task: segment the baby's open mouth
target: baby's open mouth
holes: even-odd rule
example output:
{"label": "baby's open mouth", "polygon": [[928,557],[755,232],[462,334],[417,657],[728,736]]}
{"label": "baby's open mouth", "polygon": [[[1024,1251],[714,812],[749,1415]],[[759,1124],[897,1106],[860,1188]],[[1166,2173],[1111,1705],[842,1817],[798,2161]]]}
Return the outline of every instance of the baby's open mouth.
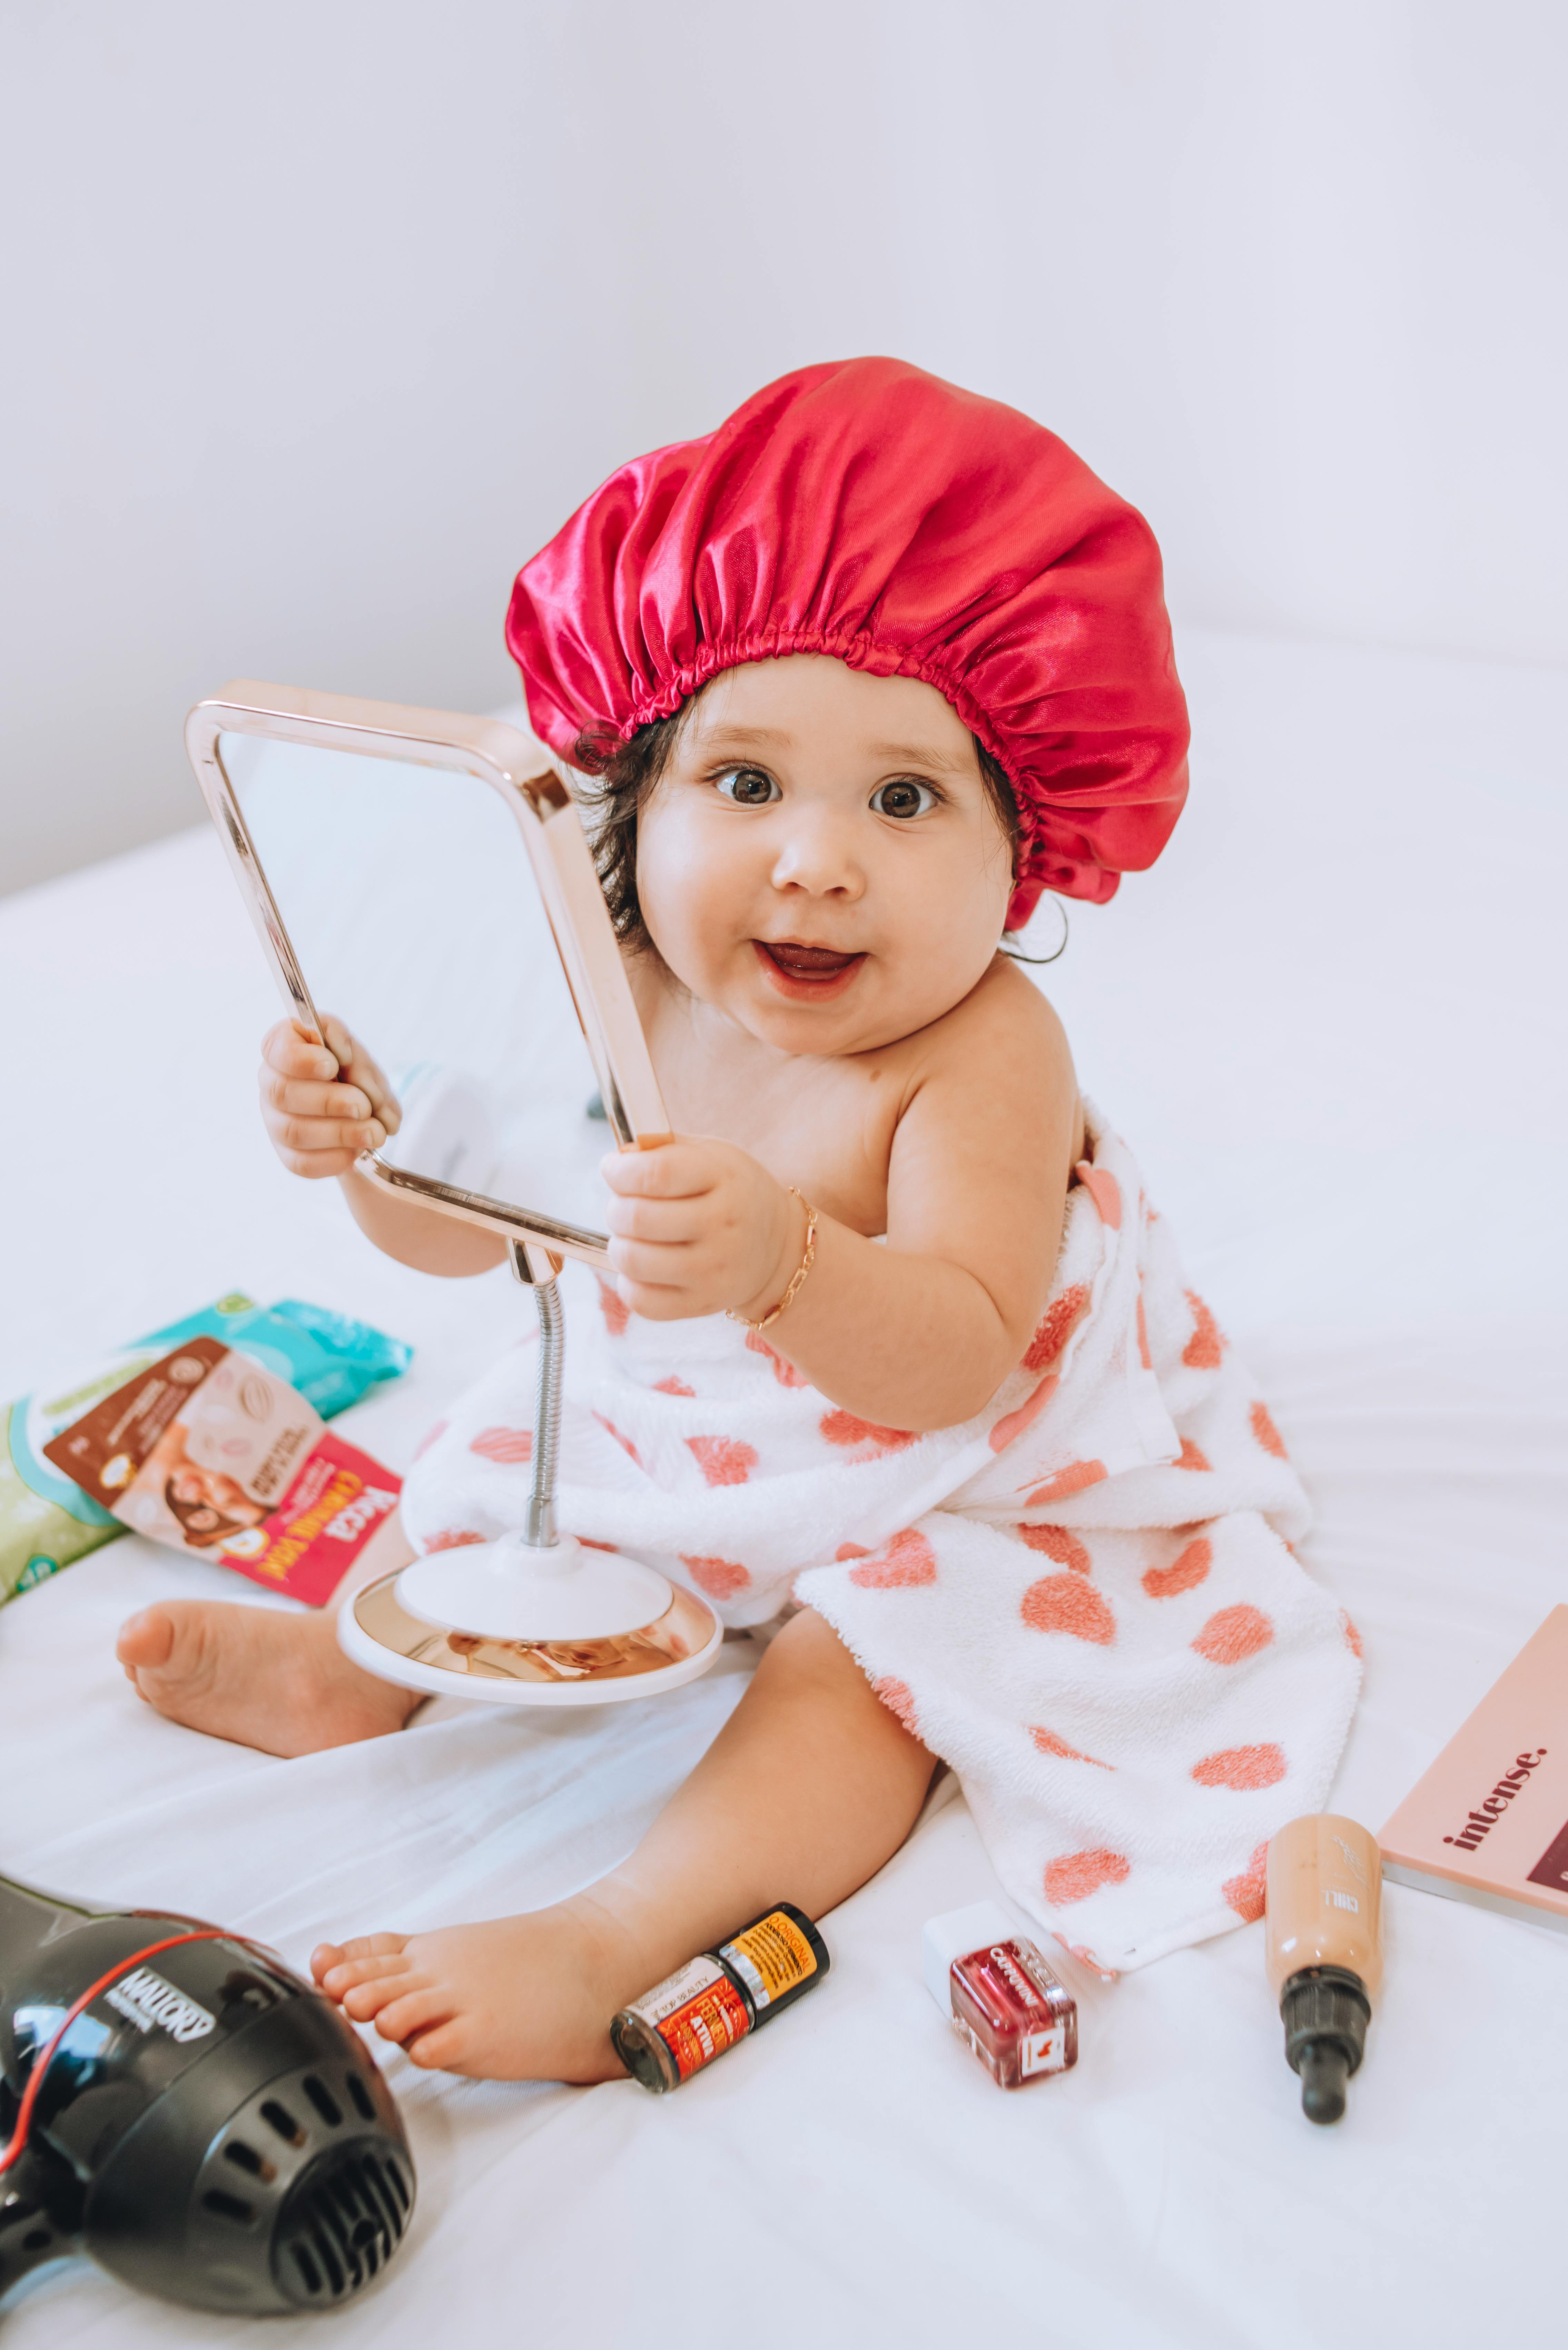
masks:
{"label": "baby's open mouth", "polygon": [[864,952],[852,952],[793,941],[754,941],[760,957],[790,981],[821,986],[845,976],[864,960]]}

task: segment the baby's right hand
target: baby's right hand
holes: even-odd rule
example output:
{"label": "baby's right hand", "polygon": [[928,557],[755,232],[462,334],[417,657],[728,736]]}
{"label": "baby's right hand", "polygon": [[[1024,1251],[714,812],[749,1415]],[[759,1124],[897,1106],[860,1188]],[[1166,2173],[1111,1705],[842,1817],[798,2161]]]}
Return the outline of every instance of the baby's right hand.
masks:
{"label": "baby's right hand", "polygon": [[263,1120],[276,1154],[290,1171],[313,1180],[345,1174],[363,1151],[379,1148],[400,1125],[400,1108],[376,1062],[333,1016],[323,1015],[327,1049],[311,1040],[295,1019],[282,1020],[264,1039],[260,1085]]}

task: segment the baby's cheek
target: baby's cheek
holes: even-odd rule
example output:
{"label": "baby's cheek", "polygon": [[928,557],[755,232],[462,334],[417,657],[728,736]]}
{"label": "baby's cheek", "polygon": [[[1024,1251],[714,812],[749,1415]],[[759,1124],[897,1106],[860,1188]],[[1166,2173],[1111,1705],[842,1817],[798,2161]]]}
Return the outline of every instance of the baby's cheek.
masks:
{"label": "baby's cheek", "polygon": [[696,818],[683,793],[662,795],[657,790],[639,818],[637,868],[639,902],[656,949],[677,978],[701,999],[711,1000],[721,979],[723,951],[747,925],[743,916],[755,879],[728,822],[713,827]]}

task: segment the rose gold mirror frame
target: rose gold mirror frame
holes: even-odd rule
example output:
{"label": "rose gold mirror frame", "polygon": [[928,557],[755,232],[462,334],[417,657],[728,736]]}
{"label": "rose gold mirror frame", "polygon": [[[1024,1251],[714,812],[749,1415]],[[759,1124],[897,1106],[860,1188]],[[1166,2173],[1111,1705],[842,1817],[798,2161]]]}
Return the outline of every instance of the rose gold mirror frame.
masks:
{"label": "rose gold mirror frame", "polygon": [[[576,806],[564,781],[529,736],[501,721],[236,680],[192,710],[184,728],[188,755],[277,984],[296,1017],[319,1038],[322,1024],[223,761],[218,738],[227,733],[306,744],[473,775],[498,792],[518,823],[595,1070],[608,1123],[620,1149],[652,1149],[670,1139],[670,1124]],[[545,1280],[567,1256],[602,1269],[607,1262],[607,1236],[400,1169],[370,1151],[357,1161],[358,1170],[387,1191],[417,1197],[435,1211],[493,1231],[526,1254],[535,1281]]]}

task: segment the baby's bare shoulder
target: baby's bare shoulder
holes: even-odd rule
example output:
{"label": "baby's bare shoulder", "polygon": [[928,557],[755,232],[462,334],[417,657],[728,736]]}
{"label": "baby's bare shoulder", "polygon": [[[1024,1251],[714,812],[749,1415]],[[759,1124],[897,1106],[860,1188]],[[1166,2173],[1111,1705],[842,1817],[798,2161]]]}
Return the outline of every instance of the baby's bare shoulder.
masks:
{"label": "baby's bare shoulder", "polygon": [[980,1067],[989,1076],[998,1063],[1006,1065],[1016,1080],[1023,1068],[1034,1067],[1046,1081],[1073,1078],[1072,1060],[1065,1032],[1058,1014],[1044,994],[1010,962],[1000,955],[969,995],[919,1036],[909,1040],[928,1078],[968,1078]]}
{"label": "baby's bare shoulder", "polygon": [[1059,1131],[1077,1134],[1081,1122],[1076,1076],[1064,1029],[1052,1003],[1011,962],[1000,957],[967,997],[937,1021],[897,1047],[898,1130],[904,1138],[936,1124],[964,1130],[976,1149],[995,1149],[1003,1135],[1033,1150]]}
{"label": "baby's bare shoulder", "polygon": [[1016,1301],[1026,1339],[1049,1284],[1071,1170],[1083,1150],[1083,1114],[1066,1035],[1054,1009],[1027,979],[1003,962],[925,1035],[919,1067],[911,1067],[889,1159],[888,1230],[892,1245],[952,1255],[955,1232],[965,1233],[961,1260],[977,1274],[994,1297]]}

